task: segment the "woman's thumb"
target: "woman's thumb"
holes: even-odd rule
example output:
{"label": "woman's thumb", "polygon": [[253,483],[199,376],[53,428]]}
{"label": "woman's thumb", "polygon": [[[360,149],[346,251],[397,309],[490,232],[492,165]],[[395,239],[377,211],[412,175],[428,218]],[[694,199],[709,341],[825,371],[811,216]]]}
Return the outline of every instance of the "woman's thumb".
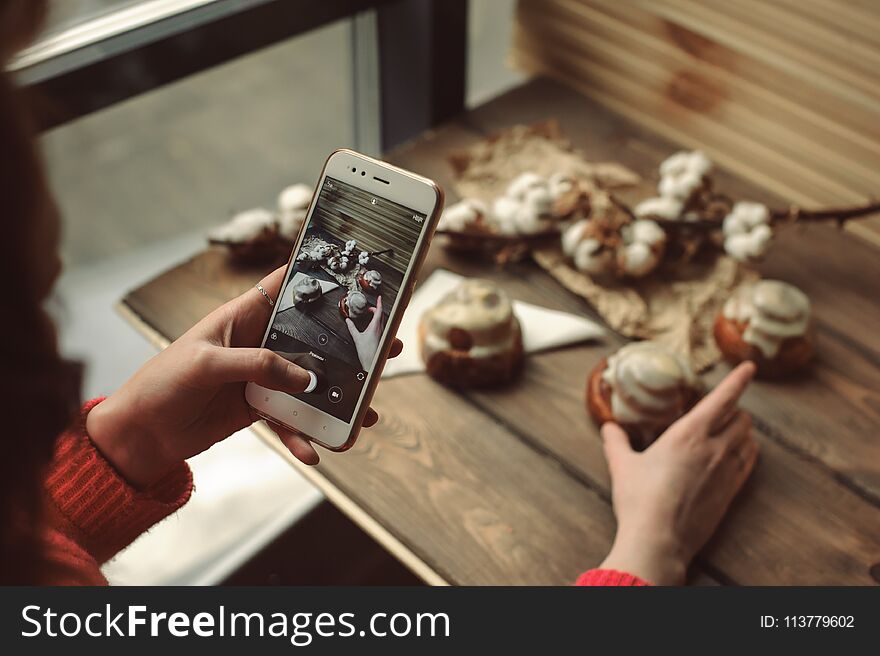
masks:
{"label": "woman's thumb", "polygon": [[600,429],[605,455],[609,465],[609,469],[613,470],[620,466],[622,460],[628,456],[634,453],[627,433],[617,424],[613,422],[605,422]]}
{"label": "woman's thumb", "polygon": [[266,388],[287,393],[299,393],[305,390],[311,379],[306,370],[268,349],[262,348],[239,348],[217,347],[211,355],[208,368],[215,380],[226,383],[233,382],[253,382]]}

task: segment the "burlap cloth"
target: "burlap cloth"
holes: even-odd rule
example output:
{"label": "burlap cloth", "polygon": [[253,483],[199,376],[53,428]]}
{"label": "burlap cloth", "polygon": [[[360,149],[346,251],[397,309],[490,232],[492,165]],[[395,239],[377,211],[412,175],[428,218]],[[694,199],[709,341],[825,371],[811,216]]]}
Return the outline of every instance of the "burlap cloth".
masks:
{"label": "burlap cloth", "polygon": [[[720,255],[711,261],[659,271],[646,279],[600,284],[574,268],[563,255],[559,245],[533,247],[532,259],[567,289],[588,301],[611,328],[627,337],[657,340],[688,359],[696,371],[702,371],[721,359],[712,334],[713,323],[724,302],[743,283],[757,280],[757,274],[738,265],[733,259]],[[516,126],[495,135],[465,152],[449,158],[456,172],[456,189],[460,196],[491,200],[502,194],[511,180],[524,171],[532,171],[545,176],[560,172],[572,174],[605,189],[639,186],[642,199],[651,194],[650,184],[643,184],[636,173],[617,163],[592,163],[571,147],[553,121],[533,126]]]}
{"label": "burlap cloth", "polygon": [[556,173],[570,174],[586,182],[609,189],[633,186],[640,182],[640,176],[622,165],[614,162],[590,162],[572,148],[554,120],[529,126],[518,125],[493,135],[465,151],[451,155],[449,159],[455,171],[456,190],[462,198],[476,198],[490,201],[504,194],[509,183],[522,172],[530,171],[546,177]]}

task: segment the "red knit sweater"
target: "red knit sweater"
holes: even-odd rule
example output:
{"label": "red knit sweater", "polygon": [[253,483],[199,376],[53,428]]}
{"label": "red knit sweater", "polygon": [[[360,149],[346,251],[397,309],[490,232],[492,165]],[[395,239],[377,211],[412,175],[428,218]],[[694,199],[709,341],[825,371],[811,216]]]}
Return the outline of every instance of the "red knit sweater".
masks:
{"label": "red knit sweater", "polygon": [[78,424],[59,436],[46,481],[49,511],[49,520],[46,532],[46,546],[53,573],[59,572],[52,583],[62,585],[106,585],[107,581],[99,567],[156,523],[181,507],[190,497],[193,487],[190,469],[184,462],[174,468],[160,481],[143,490],[133,489],[96,448],[86,433],[85,419],[88,412],[103,399],[97,399],[85,404]]}
{"label": "red knit sweater", "polygon": [[[134,489],[97,450],[86,432],[85,418],[90,409],[103,399],[97,399],[85,404],[78,424],[59,437],[46,481],[49,520],[45,533],[46,548],[53,574],[51,583],[61,585],[106,585],[107,581],[99,567],[155,524],[181,507],[189,498],[193,489],[192,475],[188,465],[182,463],[167,473],[162,480],[143,490]],[[644,581],[628,574],[609,570],[590,570],[579,577],[577,585],[608,586],[624,586],[647,585]]]}

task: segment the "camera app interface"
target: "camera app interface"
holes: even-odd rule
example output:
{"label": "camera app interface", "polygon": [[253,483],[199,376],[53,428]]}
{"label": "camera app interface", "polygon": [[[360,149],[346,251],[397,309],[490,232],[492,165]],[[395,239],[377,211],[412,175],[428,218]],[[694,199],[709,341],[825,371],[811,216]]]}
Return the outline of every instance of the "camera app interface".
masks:
{"label": "camera app interface", "polygon": [[368,374],[374,366],[379,345],[384,337],[389,314],[400,292],[404,277],[426,219],[425,215],[330,177],[325,177],[302,244],[288,273],[265,346],[313,373],[312,382],[304,393],[293,396],[346,422],[350,421]]}

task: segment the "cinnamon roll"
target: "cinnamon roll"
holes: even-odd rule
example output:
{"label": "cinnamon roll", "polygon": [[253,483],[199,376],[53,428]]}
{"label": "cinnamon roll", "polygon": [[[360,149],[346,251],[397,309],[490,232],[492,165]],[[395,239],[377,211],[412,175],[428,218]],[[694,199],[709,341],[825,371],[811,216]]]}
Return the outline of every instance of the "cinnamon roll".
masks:
{"label": "cinnamon roll", "polygon": [[340,298],[339,305],[340,312],[343,318],[349,318],[356,321],[367,314],[370,306],[367,298],[362,292],[356,291],[350,291]]}
{"label": "cinnamon roll", "polygon": [[703,389],[700,380],[684,360],[656,342],[647,341],[628,344],[609,357],[601,360],[590,374],[587,386],[587,408],[597,425],[613,420],[628,432],[635,449],[643,450],[675,421],[687,412],[701,397]]}
{"label": "cinnamon roll", "polygon": [[714,337],[719,348],[727,360],[734,364],[747,360],[755,362],[759,374],[771,377],[788,375],[801,369],[811,360],[814,350],[814,335],[812,329],[810,301],[804,293],[790,284],[775,280],[762,280],[756,283],[739,288],[724,305],[714,324]]}
{"label": "cinnamon roll", "polygon": [[323,290],[318,280],[309,276],[301,278],[294,286],[293,291],[294,305],[301,308],[310,304],[319,299],[322,295]]}
{"label": "cinnamon roll", "polygon": [[422,357],[429,375],[440,382],[453,386],[466,387],[504,383],[512,379],[521,368],[524,356],[520,324],[514,313],[509,296],[492,283],[484,280],[467,280],[444,297],[438,304],[423,315],[419,327],[419,341]]}

